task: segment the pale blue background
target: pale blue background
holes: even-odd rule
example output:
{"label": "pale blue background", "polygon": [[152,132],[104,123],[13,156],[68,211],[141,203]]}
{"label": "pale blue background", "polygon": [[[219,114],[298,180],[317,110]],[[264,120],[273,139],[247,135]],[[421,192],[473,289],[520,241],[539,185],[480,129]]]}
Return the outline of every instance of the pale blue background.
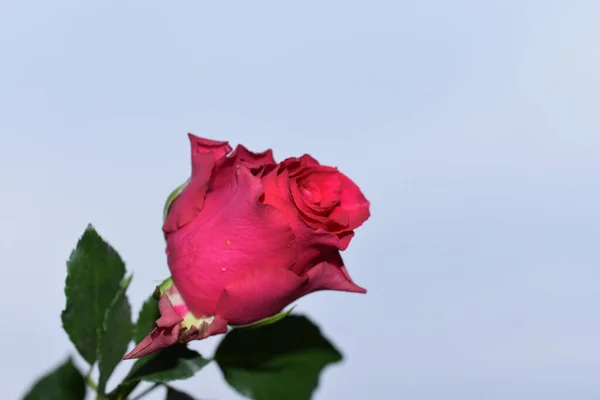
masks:
{"label": "pale blue background", "polygon": [[[130,291],[134,311],[167,273],[159,224],[165,195],[189,176],[187,132],[244,144],[257,151],[272,147],[278,159],[307,152],[353,177],[372,202],[372,215],[344,255],[353,278],[370,291],[366,296],[336,293],[314,294],[297,302],[299,311],[308,313],[347,356],[344,364],[326,369],[315,399],[506,400],[600,399],[600,76],[600,2],[596,1],[258,1],[18,1],[0,3],[0,262],[2,285],[0,372],[3,398],[16,399],[34,378],[74,351],[60,325],[66,257],[89,221],[120,251],[135,276]],[[223,400],[241,398],[225,385],[213,364],[195,378],[176,384],[202,399]],[[194,346],[209,356],[219,339],[211,339]]]}

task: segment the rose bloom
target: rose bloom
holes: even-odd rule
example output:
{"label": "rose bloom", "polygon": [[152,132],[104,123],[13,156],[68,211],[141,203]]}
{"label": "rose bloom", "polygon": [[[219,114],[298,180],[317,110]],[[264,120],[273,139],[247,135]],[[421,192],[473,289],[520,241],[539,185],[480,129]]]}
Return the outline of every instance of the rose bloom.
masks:
{"label": "rose bloom", "polygon": [[228,325],[247,325],[275,315],[298,298],[317,290],[332,290],[363,293],[367,292],[351,280],[339,253],[348,247],[356,229],[369,217],[369,203],[356,184],[334,167],[322,165],[308,154],[276,163],[271,150],[261,153],[253,153],[240,145],[232,152],[229,144],[189,135],[191,146],[192,172],[190,179],[169,207],[163,227],[167,245],[166,251],[172,278],[158,288],[160,318],[155,329],[124,358],[140,357],[177,342],[184,342],[226,332]]}

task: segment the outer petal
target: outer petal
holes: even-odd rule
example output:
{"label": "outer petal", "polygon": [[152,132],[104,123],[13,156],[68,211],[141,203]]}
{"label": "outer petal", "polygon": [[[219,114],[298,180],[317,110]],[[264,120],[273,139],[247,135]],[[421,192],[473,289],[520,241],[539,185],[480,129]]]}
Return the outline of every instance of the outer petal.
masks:
{"label": "outer petal", "polygon": [[191,144],[192,174],[190,181],[180,194],[172,203],[163,226],[163,231],[167,234],[176,230],[190,223],[199,213],[202,210],[208,183],[211,178],[216,162],[226,156],[232,149],[227,142],[220,142],[202,138],[188,134]]}
{"label": "outer petal", "polygon": [[285,203],[290,199],[289,188],[289,175],[287,171],[278,166],[268,171],[262,170],[260,176],[264,192],[260,200],[263,203],[272,205],[286,213],[298,213],[293,209],[293,205]]}
{"label": "outer petal", "polygon": [[209,336],[227,332],[227,321],[220,316],[204,318],[197,318],[189,311],[185,303],[184,304],[176,287],[171,280],[170,283],[165,283],[157,288],[160,296],[159,301],[159,309],[161,316],[156,322],[156,328],[145,338],[130,352],[123,358],[126,359],[138,358],[149,354],[176,343],[186,343],[192,340],[196,340],[203,339]]}
{"label": "outer petal", "polygon": [[139,358],[176,343],[178,340],[183,318],[178,315],[172,305],[167,296],[161,296],[159,303],[159,308],[161,316],[156,322],[157,327],[130,352],[123,357],[126,359]]}
{"label": "outer petal", "polygon": [[311,167],[320,166],[319,162],[311,156],[307,154],[305,154],[298,158],[292,157],[285,159],[281,164],[284,169],[288,170],[291,177],[294,177],[303,172],[307,167]]}
{"label": "outer petal", "polygon": [[354,231],[347,231],[339,234],[338,233],[339,243],[339,249],[343,251],[347,248],[351,240],[354,236]]}
{"label": "outer petal", "polygon": [[230,184],[218,191],[212,191],[207,195],[203,211],[192,223],[167,237],[167,252],[169,266],[174,280],[188,307],[196,316],[215,315],[217,303],[223,288],[243,274],[254,269],[274,265],[284,268],[291,269],[296,262],[296,243],[294,234],[287,221],[280,211],[269,205],[260,203],[259,199],[263,193],[263,188],[259,178],[253,176],[248,168],[243,165],[236,169],[236,173]]}
{"label": "outer petal", "polygon": [[192,154],[192,158],[195,154],[202,153],[211,153],[217,161],[221,159],[231,152],[232,149],[228,142],[217,141],[196,136],[190,133],[187,133],[191,143]]}
{"label": "outer petal", "polygon": [[309,279],[309,283],[305,289],[304,295],[315,291],[324,290],[331,290],[352,292],[361,293],[366,293],[367,290],[357,285],[353,282],[344,266],[339,267],[328,262],[322,262],[308,271],[306,275]]}
{"label": "outer petal", "polygon": [[309,277],[300,277],[291,271],[275,266],[258,268],[247,273],[227,286],[220,297],[217,307],[217,314],[221,315],[234,325],[245,325],[271,316],[279,312],[286,306],[302,295],[303,288],[308,281]]}
{"label": "outer petal", "polygon": [[194,156],[193,161],[192,177],[187,185],[179,195],[172,203],[167,214],[163,227],[163,231],[167,234],[175,231],[188,224],[199,214],[203,207],[208,183],[215,164],[214,156],[210,153],[201,153]]}
{"label": "outer petal", "polygon": [[225,288],[217,306],[217,313],[225,318],[233,325],[243,325],[258,321],[276,314],[295,300],[309,293],[322,290],[331,290],[362,293],[366,293],[365,289],[355,284],[344,267],[338,253],[337,258],[332,256],[332,262],[322,262],[309,270],[305,275],[299,276],[291,271],[275,267],[262,268],[251,271],[230,284]]}
{"label": "outer petal", "polygon": [[318,161],[308,154],[305,154],[299,158],[301,166],[319,166],[320,164]]}
{"label": "outer petal", "polygon": [[276,164],[274,159],[272,150],[270,149],[260,153],[255,153],[249,150],[242,145],[238,145],[234,151],[231,157],[236,159],[238,161],[244,162],[254,167],[259,167],[265,165],[272,164]]}
{"label": "outer petal", "polygon": [[216,170],[211,179],[210,184],[211,190],[217,190],[222,188],[231,182],[231,178],[235,173],[235,169],[240,165],[245,165],[252,170],[262,170],[268,166],[275,165],[272,150],[268,150],[261,153],[255,153],[250,151],[242,145],[238,145],[234,151],[229,155],[223,158],[217,162]]}
{"label": "outer petal", "polygon": [[339,178],[342,185],[342,188],[340,200],[340,208],[347,212],[349,219],[348,229],[353,230],[357,228],[365,222],[370,217],[370,204],[358,186],[351,180],[343,174],[339,172]]}

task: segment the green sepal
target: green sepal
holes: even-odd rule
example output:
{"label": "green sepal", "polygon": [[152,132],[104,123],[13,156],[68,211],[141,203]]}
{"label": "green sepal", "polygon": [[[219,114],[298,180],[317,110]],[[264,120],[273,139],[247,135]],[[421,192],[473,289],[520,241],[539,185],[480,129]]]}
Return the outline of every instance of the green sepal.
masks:
{"label": "green sepal", "polygon": [[281,312],[272,316],[249,324],[241,325],[231,325],[234,329],[245,328],[254,328],[266,326],[279,321],[283,319],[289,315],[293,310],[296,306],[292,306],[289,310]]}
{"label": "green sepal", "polygon": [[189,179],[180,186],[179,186],[171,192],[166,201],[163,211],[163,222],[166,220],[170,207],[173,202],[177,197],[185,188],[189,182],[191,180]]}
{"label": "green sepal", "polygon": [[161,296],[163,296],[166,291],[172,287],[174,283],[172,277],[168,277],[170,278],[165,279],[161,284],[156,287],[154,292],[153,293],[153,297],[158,300],[159,300]]}

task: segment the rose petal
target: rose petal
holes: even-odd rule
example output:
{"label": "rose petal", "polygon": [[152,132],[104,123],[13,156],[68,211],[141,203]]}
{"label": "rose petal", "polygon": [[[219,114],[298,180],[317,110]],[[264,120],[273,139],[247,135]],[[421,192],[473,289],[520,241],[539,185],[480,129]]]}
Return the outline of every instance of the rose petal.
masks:
{"label": "rose petal", "polygon": [[310,167],[320,166],[319,162],[311,156],[307,154],[305,154],[299,158],[293,157],[287,158],[281,163],[282,169],[286,169],[289,173],[290,177],[294,177],[301,173]]}
{"label": "rose petal", "polygon": [[354,236],[354,231],[346,231],[338,234],[339,242],[339,249],[343,251],[344,250],[348,247],[351,240]]}
{"label": "rose petal", "polygon": [[177,230],[190,223],[199,214],[203,207],[207,185],[209,180],[215,163],[214,156],[210,153],[200,153],[193,156],[192,165],[192,176],[188,184],[172,203],[167,214],[167,217],[163,225],[163,231],[168,234]]}
{"label": "rose petal", "polygon": [[365,289],[354,283],[343,265],[339,266],[335,263],[341,263],[341,257],[331,262],[323,262],[310,269],[305,275],[299,276],[291,271],[273,266],[254,270],[249,272],[226,287],[221,296],[217,308],[217,313],[227,319],[232,325],[245,325],[274,315],[297,299],[307,294],[321,290],[331,290],[361,293],[366,293]]}
{"label": "rose petal", "polygon": [[347,212],[349,218],[348,229],[353,230],[357,228],[365,222],[369,218],[370,214],[369,210],[370,206],[369,202],[356,184],[342,173],[339,173],[339,177],[342,188],[340,198],[340,207]]}
{"label": "rose petal", "polygon": [[264,192],[260,199],[261,203],[272,205],[277,208],[283,210],[287,208],[293,210],[294,206],[286,203],[287,198],[289,198],[289,176],[286,170],[281,169],[281,166],[279,165],[269,171],[265,170],[259,175],[262,183]]}
{"label": "rose petal", "polygon": [[228,320],[230,324],[242,325],[254,322],[271,316],[279,312],[286,306],[302,295],[302,287],[308,282],[308,277],[300,277],[291,271],[277,266],[266,266],[248,272],[226,287],[220,297],[217,307],[217,313]]}
{"label": "rose petal", "polygon": [[214,156],[215,162],[221,159],[231,152],[232,149],[228,142],[223,142],[199,137],[189,133],[188,134],[191,144],[192,154],[192,158],[195,154],[204,153],[210,153]]}
{"label": "rose petal", "polygon": [[172,330],[168,330],[156,328],[131,351],[123,357],[124,360],[138,358],[145,356],[161,349],[175,344],[178,340],[180,328],[180,325],[175,325]]}
{"label": "rose petal", "polygon": [[353,282],[344,266],[337,266],[328,262],[322,262],[309,270],[305,275],[309,278],[309,282],[305,289],[305,294],[322,290],[331,290],[352,292],[361,293],[366,293],[367,290],[357,285]]}
{"label": "rose petal", "polygon": [[301,167],[302,166],[319,166],[320,164],[318,161],[308,154],[303,154],[299,159]]}
{"label": "rose petal", "polygon": [[307,222],[315,227],[324,229],[330,232],[338,232],[347,229],[349,222],[349,217],[345,210],[339,207],[335,207],[328,213],[324,215],[320,215],[314,208],[306,204],[296,182],[292,180],[290,184],[290,188],[294,202],[298,209],[304,217]]}
{"label": "rose petal", "polygon": [[256,167],[262,166],[268,164],[276,164],[276,163],[273,157],[273,153],[271,149],[269,149],[263,152],[257,153],[250,151],[242,145],[238,145],[231,156],[233,158],[239,161],[242,161]]}
{"label": "rose petal", "polygon": [[161,296],[159,303],[159,308],[161,316],[156,322],[157,327],[130,352],[124,356],[124,359],[138,358],[147,355],[156,351],[174,344],[178,341],[181,326],[180,323],[184,320],[175,311],[167,296]]}
{"label": "rose petal", "polygon": [[308,179],[297,180],[297,183],[303,202],[315,212],[319,215],[326,215],[335,205],[339,204],[341,190],[340,183],[335,174],[317,174],[310,174]]}
{"label": "rose petal", "polygon": [[168,212],[167,217],[163,225],[163,231],[167,234],[173,232],[182,227],[190,223],[200,212],[203,206],[208,183],[212,175],[213,169],[217,161],[223,158],[226,154],[230,152],[231,148],[227,142],[220,142],[198,137],[190,133],[189,136],[191,147],[192,171],[189,183],[172,203]]}
{"label": "rose petal", "polygon": [[191,223],[167,237],[167,247],[168,261],[174,281],[190,310],[197,316],[215,315],[218,299],[224,287],[236,279],[239,275],[256,268],[273,265],[283,268],[291,269],[296,261],[296,247],[295,236],[286,219],[276,208],[259,202],[263,189],[260,179],[252,175],[249,169],[242,165],[236,171],[229,184],[218,191],[212,191],[207,195],[202,213]]}
{"label": "rose petal", "polygon": [[245,165],[252,171],[260,171],[268,166],[275,165],[272,150],[267,150],[261,153],[255,153],[250,151],[242,145],[238,145],[234,151],[229,156],[222,159],[218,162],[210,182],[210,190],[218,190],[229,184],[232,176],[234,176],[236,168],[240,165]]}
{"label": "rose petal", "polygon": [[173,306],[168,296],[164,295],[159,298],[159,311],[161,316],[156,322],[157,327],[162,328],[168,328],[177,325],[183,321],[183,317],[179,315]]}

